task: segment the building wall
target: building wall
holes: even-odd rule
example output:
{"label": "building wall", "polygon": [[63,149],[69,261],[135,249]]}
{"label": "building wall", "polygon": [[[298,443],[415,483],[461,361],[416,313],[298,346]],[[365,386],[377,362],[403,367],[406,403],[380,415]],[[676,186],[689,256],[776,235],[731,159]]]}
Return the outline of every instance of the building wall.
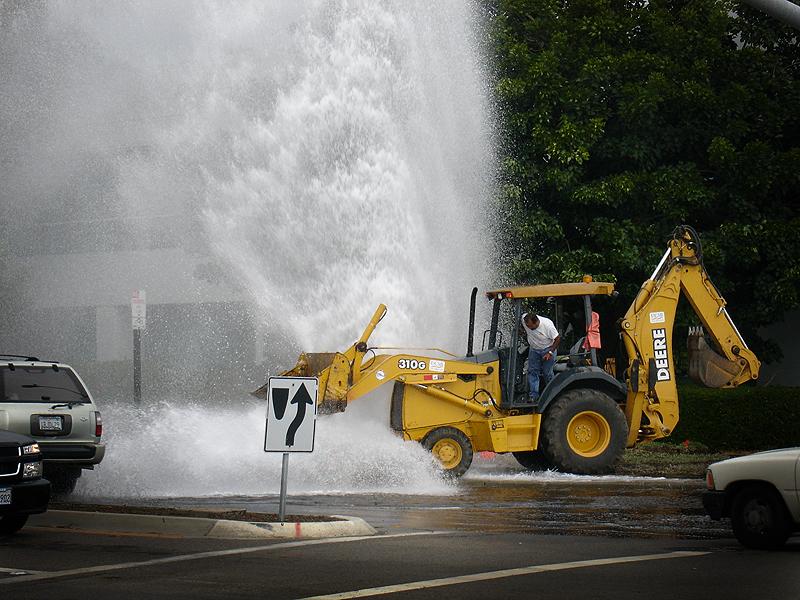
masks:
{"label": "building wall", "polygon": [[153,250],[18,257],[10,262],[12,278],[19,285],[16,317],[0,329],[0,351],[68,362],[80,370],[95,395],[124,398],[132,394],[132,365],[133,349],[130,300],[133,290],[144,289],[147,295],[147,326],[142,335],[143,398],[176,397],[199,399],[247,393],[263,381],[263,367],[259,366],[266,359],[264,329],[259,323],[257,307],[247,300],[241,289],[207,258],[178,248]]}

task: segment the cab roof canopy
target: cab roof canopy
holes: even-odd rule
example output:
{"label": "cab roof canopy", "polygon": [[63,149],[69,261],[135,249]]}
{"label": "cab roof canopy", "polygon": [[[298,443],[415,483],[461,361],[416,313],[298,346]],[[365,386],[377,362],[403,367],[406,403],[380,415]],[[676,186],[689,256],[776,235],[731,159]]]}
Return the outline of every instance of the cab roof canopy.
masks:
{"label": "cab roof canopy", "polygon": [[610,296],[614,294],[614,284],[607,282],[581,282],[577,283],[564,283],[502,288],[485,292],[488,299],[513,298],[521,299],[528,298],[536,298],[559,297],[593,295],[603,295]]}

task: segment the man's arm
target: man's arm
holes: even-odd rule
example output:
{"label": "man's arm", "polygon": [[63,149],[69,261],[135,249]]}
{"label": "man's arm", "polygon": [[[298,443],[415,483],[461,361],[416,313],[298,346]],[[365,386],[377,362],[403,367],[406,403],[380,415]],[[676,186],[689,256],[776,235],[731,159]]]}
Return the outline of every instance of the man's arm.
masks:
{"label": "man's arm", "polygon": [[547,353],[543,356],[544,360],[549,360],[557,350],[559,346],[561,340],[560,335],[556,335],[556,336]]}

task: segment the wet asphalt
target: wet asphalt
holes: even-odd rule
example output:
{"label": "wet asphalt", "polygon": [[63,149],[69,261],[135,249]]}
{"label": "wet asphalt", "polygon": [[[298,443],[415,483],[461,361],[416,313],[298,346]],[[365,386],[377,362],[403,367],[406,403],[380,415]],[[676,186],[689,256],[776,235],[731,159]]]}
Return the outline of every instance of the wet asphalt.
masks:
{"label": "wet asphalt", "polygon": [[[452,485],[452,495],[433,495],[390,493],[343,493],[287,496],[287,512],[294,514],[335,514],[361,517],[383,533],[419,530],[441,530],[471,532],[501,532],[634,537],[661,537],[681,539],[719,539],[732,538],[728,523],[711,521],[705,514],[701,502],[704,480],[624,477],[585,477],[550,472],[530,473],[522,471],[508,460],[474,465],[466,477]],[[262,496],[234,496],[156,499],[141,498],[131,499],[130,503],[212,509],[245,509],[252,512],[277,513],[279,497],[275,494]]]}
{"label": "wet asphalt", "polygon": [[[349,539],[282,541],[228,540],[28,527],[15,536],[0,538],[0,597],[4,599],[57,597],[61,600],[91,598],[235,598],[304,598],[321,595],[338,599],[364,597],[443,598],[632,598],[665,599],[800,598],[800,539],[794,539],[780,552],[755,552],[740,547],[730,533],[728,522],[715,523],[704,515],[700,499],[703,488],[702,480],[613,477],[579,477],[554,473],[526,473],[508,463],[493,461],[471,470],[469,476],[449,486],[453,493],[436,495],[366,492],[288,496],[287,512],[297,514],[344,514],[362,517],[379,530],[379,535]],[[276,512],[278,499],[275,495],[189,498],[130,498],[128,504]]]}

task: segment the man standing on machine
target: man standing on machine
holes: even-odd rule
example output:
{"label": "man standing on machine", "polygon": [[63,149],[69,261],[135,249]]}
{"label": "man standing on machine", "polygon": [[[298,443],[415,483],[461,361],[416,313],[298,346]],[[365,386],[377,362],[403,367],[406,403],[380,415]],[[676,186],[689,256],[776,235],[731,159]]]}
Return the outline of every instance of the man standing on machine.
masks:
{"label": "man standing on machine", "polygon": [[560,341],[560,336],[553,322],[546,317],[537,315],[533,313],[524,313],[522,317],[522,326],[527,337],[529,347],[528,368],[529,396],[532,402],[538,401],[539,395],[539,382],[540,376],[544,378],[544,387],[553,379],[553,370]]}

